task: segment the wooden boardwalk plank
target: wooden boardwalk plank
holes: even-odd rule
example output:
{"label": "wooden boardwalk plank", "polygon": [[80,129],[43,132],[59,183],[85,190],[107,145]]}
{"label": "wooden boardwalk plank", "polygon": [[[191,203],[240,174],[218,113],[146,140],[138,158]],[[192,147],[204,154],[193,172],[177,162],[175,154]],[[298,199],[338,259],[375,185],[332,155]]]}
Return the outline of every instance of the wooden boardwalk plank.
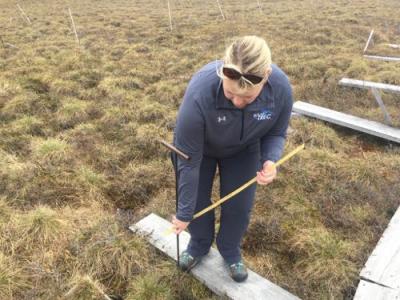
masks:
{"label": "wooden boardwalk plank", "polygon": [[[205,256],[200,264],[194,268],[191,272],[196,278],[202,282],[211,290],[218,295],[230,299],[262,300],[263,299],[285,300],[300,299],[287,291],[255,273],[250,270],[248,279],[242,283],[236,283],[229,277],[227,269],[218,251],[212,248],[207,256]],[[133,231],[146,236],[150,243],[175,260],[176,260],[176,235],[173,234],[165,235],[165,231],[171,227],[171,223],[155,214],[151,214],[129,228]],[[180,248],[185,249],[191,236],[186,232],[180,233]]]}
{"label": "wooden boardwalk plank", "polygon": [[353,300],[396,300],[400,299],[400,290],[396,290],[378,285],[376,284],[361,280],[357,288],[357,290]]}
{"label": "wooden boardwalk plank", "polygon": [[347,114],[342,113],[315,105],[299,101],[296,101],[293,106],[293,111],[307,116],[319,119],[356,130],[379,137],[385,139],[398,143],[400,143],[400,129],[385,125],[379,122],[371,121]]}
{"label": "wooden boardwalk plank", "polygon": [[387,46],[388,46],[395,49],[400,49],[400,45],[398,44],[387,44]]}
{"label": "wooden boardwalk plank", "polygon": [[375,60],[389,61],[393,61],[400,62],[400,57],[390,57],[380,56],[368,55],[364,55],[365,58]]}
{"label": "wooden boardwalk plank", "polygon": [[368,260],[360,274],[362,277],[400,291],[400,207],[399,207],[390,222],[388,226]]}
{"label": "wooden boardwalk plank", "polygon": [[388,84],[373,82],[369,81],[359,80],[347,78],[342,78],[339,82],[339,84],[344,86],[361,88],[368,89],[374,88],[387,92],[396,93],[400,94],[400,86]]}

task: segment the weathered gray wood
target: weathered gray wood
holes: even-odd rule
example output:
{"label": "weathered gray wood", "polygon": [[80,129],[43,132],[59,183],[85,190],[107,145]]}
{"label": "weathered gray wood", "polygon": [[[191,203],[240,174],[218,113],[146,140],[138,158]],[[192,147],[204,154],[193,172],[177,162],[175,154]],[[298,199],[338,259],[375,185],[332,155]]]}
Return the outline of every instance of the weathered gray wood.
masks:
{"label": "weathered gray wood", "polygon": [[364,55],[365,58],[374,60],[391,61],[400,62],[400,57],[390,57],[380,56],[368,55]]}
{"label": "weathered gray wood", "polygon": [[361,272],[360,275],[362,277],[400,291],[400,208],[398,208],[395,214],[392,218],[388,226]]}
{"label": "weathered gray wood", "polygon": [[377,122],[364,119],[325,108],[311,104],[299,101],[295,102],[293,107],[293,111],[307,116],[312,117],[336,124],[350,128],[376,136],[395,142],[400,143],[400,129],[394,128]]}
{"label": "weathered gray wood", "polygon": [[369,81],[359,80],[347,78],[343,78],[339,81],[339,85],[351,87],[355,87],[359,88],[368,89],[374,88],[387,92],[393,93],[400,94],[400,86],[388,84],[373,82]]}
{"label": "weathered gray wood", "polygon": [[[215,293],[220,296],[230,299],[244,299],[248,300],[255,299],[255,300],[268,299],[280,300],[287,299],[300,299],[285,290],[250,270],[248,279],[242,283],[236,283],[229,277],[227,268],[222,258],[216,250],[212,248],[207,256],[203,258],[202,262],[191,271],[193,275]],[[176,261],[176,236],[173,234],[165,235],[165,231],[169,229],[172,224],[164,219],[154,214],[151,214],[134,225],[130,227],[131,230],[146,236],[153,245]],[[180,233],[180,246],[185,249],[191,236],[186,232]]]}
{"label": "weathered gray wood", "polygon": [[400,291],[398,290],[393,289],[385,287],[372,283],[362,280],[361,280],[357,288],[357,290],[353,300],[391,300],[400,299]]}

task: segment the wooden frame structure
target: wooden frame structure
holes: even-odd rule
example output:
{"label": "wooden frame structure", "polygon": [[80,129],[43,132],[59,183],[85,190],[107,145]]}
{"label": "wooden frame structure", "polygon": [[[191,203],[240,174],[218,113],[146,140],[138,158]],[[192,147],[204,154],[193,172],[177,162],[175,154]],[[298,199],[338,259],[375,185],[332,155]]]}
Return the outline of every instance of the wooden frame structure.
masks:
{"label": "wooden frame structure", "polygon": [[[400,62],[400,57],[391,57],[372,55],[365,55],[366,52],[372,40],[373,34],[374,34],[374,30],[372,29],[363,51],[364,55],[365,58],[374,60],[389,61]],[[392,44],[386,44],[390,47],[395,48],[400,48],[400,45]]]}
{"label": "wooden frame structure", "polygon": [[380,107],[384,116],[385,122],[388,125],[393,126],[392,121],[390,116],[386,109],[379,91],[389,92],[391,93],[400,94],[400,86],[393,85],[374,82],[368,81],[359,80],[347,78],[343,78],[339,81],[339,85],[350,87],[354,87],[363,89],[367,89],[371,91],[375,98],[375,99]]}

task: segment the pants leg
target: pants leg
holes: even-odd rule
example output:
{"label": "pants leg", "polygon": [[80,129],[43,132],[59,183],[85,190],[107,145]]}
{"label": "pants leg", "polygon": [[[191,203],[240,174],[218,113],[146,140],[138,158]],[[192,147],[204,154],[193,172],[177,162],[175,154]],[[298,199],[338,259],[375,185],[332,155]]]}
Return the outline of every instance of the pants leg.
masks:
{"label": "pants leg", "polygon": [[[214,239],[214,235],[215,227],[214,228],[215,218],[214,211],[210,211],[197,219],[193,220],[188,227],[191,237],[187,250],[189,254],[195,257],[205,255],[208,253]],[[200,169],[199,184],[195,212],[197,212],[212,204],[211,203],[211,196],[213,181],[215,175],[217,162],[216,159],[208,157],[203,157]]]}
{"label": "pants leg", "polygon": [[[240,247],[241,242],[249,223],[251,210],[252,209],[256,188],[256,183],[249,187],[232,198],[223,204],[221,208],[221,213],[220,228],[217,237],[217,245],[220,253],[228,264],[232,264],[241,260]],[[253,147],[245,150],[232,157],[219,160],[220,182],[220,191],[221,197],[225,196],[239,187],[254,177],[260,166],[259,155],[259,150]]]}

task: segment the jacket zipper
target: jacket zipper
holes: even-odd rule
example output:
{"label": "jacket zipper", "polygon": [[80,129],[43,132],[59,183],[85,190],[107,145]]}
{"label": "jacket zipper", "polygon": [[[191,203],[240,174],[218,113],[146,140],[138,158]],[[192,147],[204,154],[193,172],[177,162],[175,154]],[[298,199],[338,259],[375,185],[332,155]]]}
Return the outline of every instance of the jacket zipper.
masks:
{"label": "jacket zipper", "polygon": [[242,141],[243,137],[244,125],[244,113],[242,109],[241,111],[242,115],[241,126],[240,141]]}

